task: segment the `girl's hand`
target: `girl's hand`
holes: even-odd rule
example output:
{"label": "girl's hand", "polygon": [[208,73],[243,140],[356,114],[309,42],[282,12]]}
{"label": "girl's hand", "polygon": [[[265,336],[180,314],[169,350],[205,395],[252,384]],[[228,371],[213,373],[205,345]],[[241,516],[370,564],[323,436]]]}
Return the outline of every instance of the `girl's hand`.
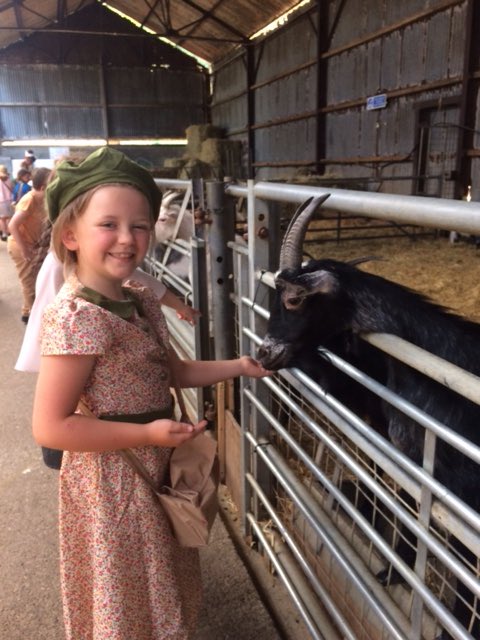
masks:
{"label": "girl's hand", "polygon": [[193,425],[166,419],[161,419],[150,422],[151,440],[151,444],[155,446],[172,447],[176,447],[180,445],[184,442],[193,438],[203,431],[208,424],[206,420],[202,420],[198,423]]}
{"label": "girl's hand", "polygon": [[255,378],[270,376],[274,373],[263,368],[263,366],[259,362],[249,356],[242,356],[239,360],[242,370],[241,376],[242,375]]}
{"label": "girl's hand", "polygon": [[176,313],[178,318],[186,321],[193,326],[196,325],[198,319],[201,315],[200,311],[191,307],[187,305],[183,305],[182,309],[178,309]]}

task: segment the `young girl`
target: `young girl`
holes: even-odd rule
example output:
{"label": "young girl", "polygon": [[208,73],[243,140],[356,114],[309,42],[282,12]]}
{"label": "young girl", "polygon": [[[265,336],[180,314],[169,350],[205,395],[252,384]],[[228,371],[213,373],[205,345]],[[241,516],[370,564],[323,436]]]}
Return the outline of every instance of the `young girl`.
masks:
{"label": "young girl", "polygon": [[[105,147],[91,154],[78,166],[63,162],[47,191],[48,211],[53,223],[53,243],[56,253],[72,272],[54,301],[44,312],[41,361],[33,412],[33,434],[41,445],[65,450],[60,477],[60,539],[62,592],[67,640],[185,640],[193,633],[201,599],[201,587],[197,551],[178,547],[155,495],[119,455],[118,450],[132,447],[160,486],[165,478],[171,449],[201,433],[207,423],[203,420],[193,426],[174,421],[170,390],[173,375],[181,387],[203,386],[241,375],[260,377],[267,374],[256,361],[246,356],[231,361],[181,361],[169,346],[166,324],[154,294],[133,282],[123,285],[145,256],[159,208],[159,193],[150,174],[120,153]],[[74,412],[81,398],[97,418]]]}
{"label": "young girl", "polygon": [[[46,306],[53,302],[64,281],[63,265],[56,257],[55,252],[49,251],[41,262],[35,282],[35,296],[17,360],[14,367],[17,371],[30,372],[38,372],[40,363],[40,329],[43,312]],[[175,310],[177,317],[192,325],[196,324],[200,314],[198,310],[185,303],[164,285],[162,281],[146,273],[139,268],[133,274],[133,279],[151,289],[159,299],[159,303]]]}

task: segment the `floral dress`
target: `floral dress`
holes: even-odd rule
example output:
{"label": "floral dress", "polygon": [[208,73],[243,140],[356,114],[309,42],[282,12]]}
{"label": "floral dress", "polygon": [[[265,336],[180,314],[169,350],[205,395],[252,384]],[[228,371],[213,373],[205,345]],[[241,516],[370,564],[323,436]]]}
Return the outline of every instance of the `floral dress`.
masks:
{"label": "floral dress", "polygon": [[[59,511],[61,582],[66,634],[67,640],[185,640],[193,634],[201,599],[201,584],[198,551],[179,547],[172,535],[165,515],[153,493],[116,451],[106,452],[65,452],[60,473]],[[128,320],[78,295],[82,285],[72,274],[44,315],[42,333],[42,355],[80,354],[96,355],[96,363],[84,391],[83,400],[94,414],[107,419],[113,415],[135,414],[133,422],[141,422],[141,415],[159,411],[168,416],[171,404],[167,355],[168,331],[158,300],[150,291],[132,283],[127,288],[141,304],[141,308],[155,326],[155,332],[137,310]],[[134,450],[160,486],[166,475],[171,449],[158,447],[141,447]]]}

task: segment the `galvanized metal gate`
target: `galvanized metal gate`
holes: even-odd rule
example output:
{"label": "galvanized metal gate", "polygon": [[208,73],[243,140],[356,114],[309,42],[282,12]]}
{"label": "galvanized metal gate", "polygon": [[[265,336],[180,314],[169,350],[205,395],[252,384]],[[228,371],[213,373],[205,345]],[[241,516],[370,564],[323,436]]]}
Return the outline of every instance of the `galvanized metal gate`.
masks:
{"label": "galvanized metal gate", "polygon": [[[431,477],[437,437],[446,440],[480,465],[480,448],[463,439],[329,351],[333,364],[417,421],[425,433],[424,466],[416,466],[373,429],[299,370],[283,370],[271,378],[259,380],[242,379],[240,384],[220,385],[217,395],[218,435],[225,480],[240,511],[245,533],[252,535],[283,581],[313,638],[387,639],[433,639],[445,628],[453,638],[466,640],[474,637],[449,613],[459,580],[479,599],[480,595],[480,516]],[[251,181],[246,184],[208,183],[205,206],[211,219],[207,244],[210,250],[212,300],[218,304],[213,317],[213,353],[217,358],[246,353],[254,355],[264,335],[272,289],[278,243],[281,203],[299,203],[325,189]],[[456,201],[330,189],[329,209],[408,224],[422,220],[422,226],[480,234],[480,205]],[[388,335],[370,335],[364,339],[477,402],[480,397],[480,380]],[[393,550],[403,524],[418,539],[416,566],[411,570]],[[237,198],[247,199],[248,245],[235,241],[231,222]],[[451,532],[477,557],[476,565],[466,565],[454,552],[447,538]],[[396,568],[406,582],[384,588],[375,575],[389,564]],[[382,517],[388,524],[388,534],[378,532],[374,524]],[[413,497],[416,507],[408,506],[400,497],[402,489]],[[470,630],[477,613],[472,609]]]}

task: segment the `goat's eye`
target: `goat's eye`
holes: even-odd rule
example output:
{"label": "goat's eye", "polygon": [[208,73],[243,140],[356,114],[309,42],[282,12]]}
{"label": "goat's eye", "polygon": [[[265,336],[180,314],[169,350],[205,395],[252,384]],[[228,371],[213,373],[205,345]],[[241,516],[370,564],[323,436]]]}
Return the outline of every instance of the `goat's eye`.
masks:
{"label": "goat's eye", "polygon": [[299,296],[295,296],[297,297],[291,297],[287,298],[285,302],[285,306],[290,309],[295,309],[301,306],[303,302],[304,298]]}

